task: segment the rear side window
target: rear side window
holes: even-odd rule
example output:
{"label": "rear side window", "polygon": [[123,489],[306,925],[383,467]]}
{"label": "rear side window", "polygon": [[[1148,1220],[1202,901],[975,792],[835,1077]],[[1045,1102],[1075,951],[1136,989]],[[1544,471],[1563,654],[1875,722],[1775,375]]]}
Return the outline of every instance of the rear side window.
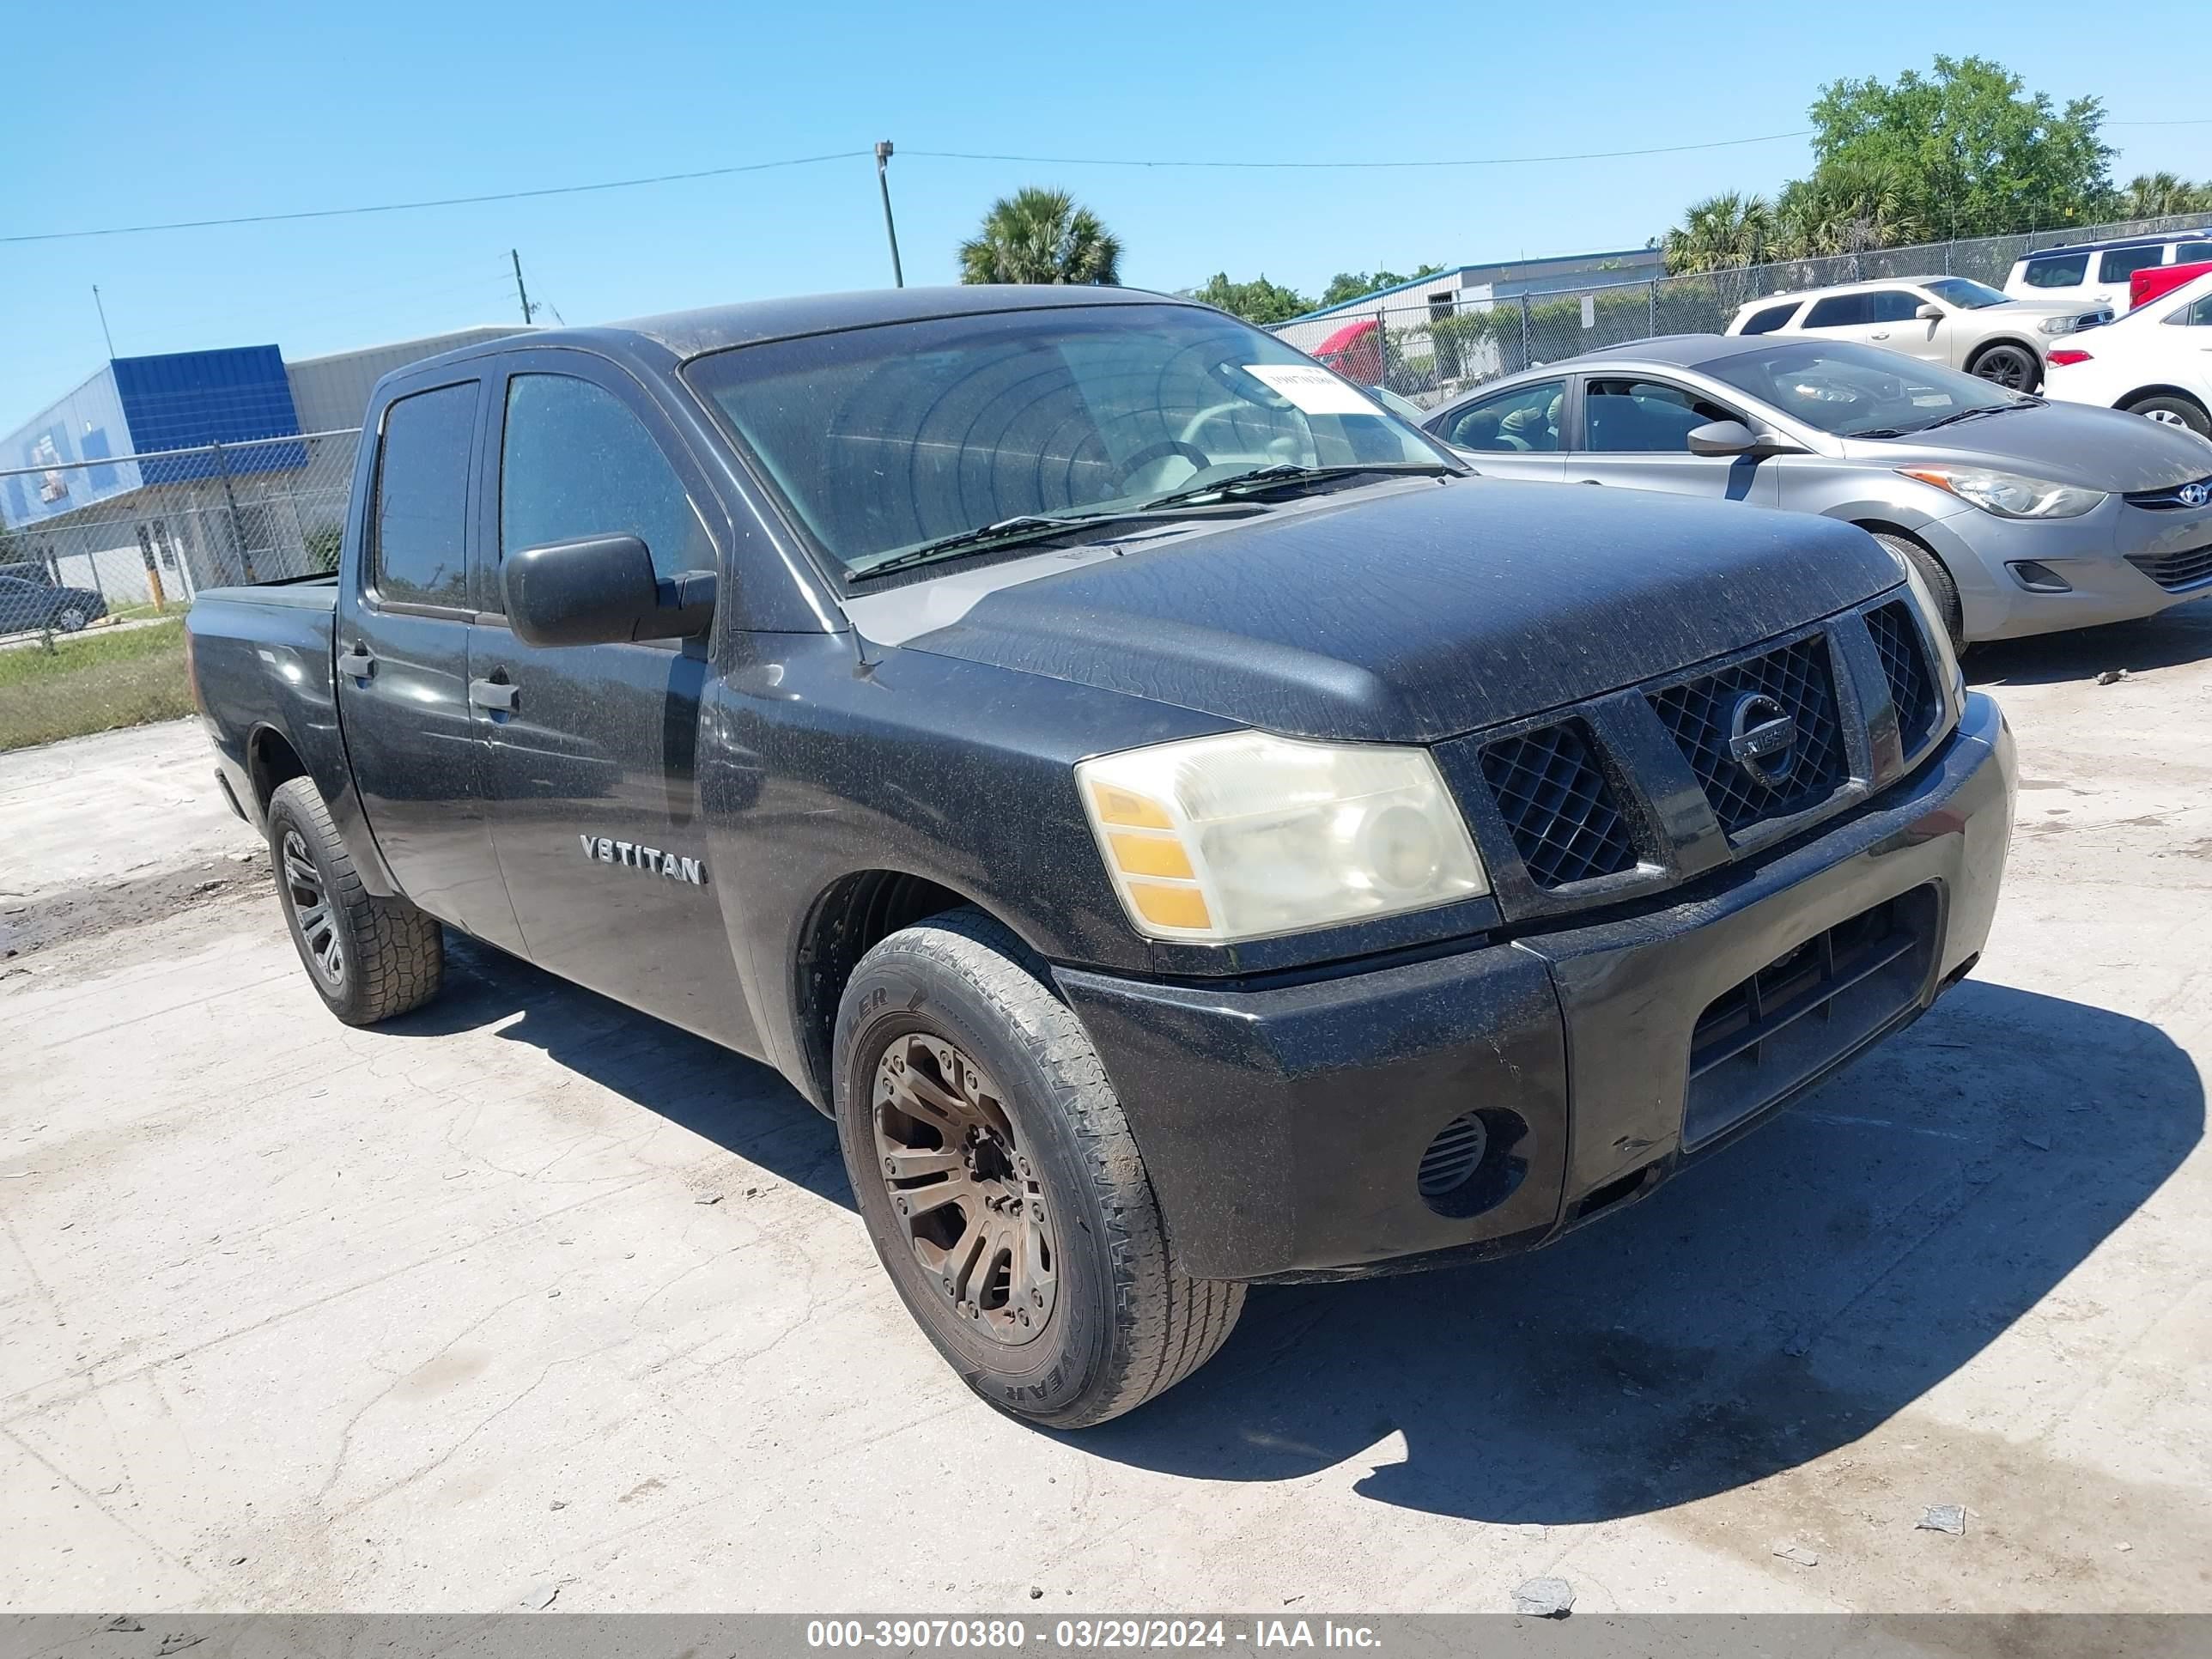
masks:
{"label": "rear side window", "polygon": [[1772,331],[1784,325],[1799,307],[1800,301],[1793,301],[1788,303],[1765,308],[1753,313],[1746,321],[1741,331],[1743,336],[1759,335]]}
{"label": "rear side window", "polygon": [[1823,328],[1864,325],[1871,320],[1869,295],[1862,293],[1832,295],[1817,301],[1812,307],[1802,326],[1808,328]]}
{"label": "rear side window", "polygon": [[1451,418],[1443,433],[1448,442],[1462,448],[1486,453],[1556,452],[1561,447],[1559,429],[1564,407],[1565,381],[1553,380],[1527,386],[1479,401]]}
{"label": "rear side window", "polygon": [[2190,264],[2212,262],[2212,241],[2194,241],[2179,244],[2176,250],[2174,264]]}
{"label": "rear side window", "polygon": [[591,382],[562,374],[517,374],[509,380],[501,471],[501,552],[593,536],[634,535],[645,542],[659,576],[714,568],[713,546],[678,474],[647,428],[614,394]]}
{"label": "rear side window", "polygon": [[2087,280],[2089,256],[2086,253],[2029,260],[2024,276],[2024,282],[2029,287],[2051,289],[2077,287]]}
{"label": "rear side window", "polygon": [[469,382],[407,397],[392,403],[386,413],[378,471],[373,572],[377,595],[385,601],[463,606],[466,604],[465,522],[468,474],[477,396],[477,383]]}
{"label": "rear side window", "polygon": [[2100,257],[2098,279],[2106,283],[2124,282],[2139,270],[2160,265],[2164,260],[2164,250],[2161,246],[2109,250]]}

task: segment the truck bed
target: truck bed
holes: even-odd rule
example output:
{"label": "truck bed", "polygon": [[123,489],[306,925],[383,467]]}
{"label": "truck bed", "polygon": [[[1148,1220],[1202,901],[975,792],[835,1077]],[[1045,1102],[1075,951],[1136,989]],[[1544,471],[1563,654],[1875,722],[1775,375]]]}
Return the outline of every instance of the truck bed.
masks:
{"label": "truck bed", "polygon": [[194,678],[205,725],[222,757],[249,786],[245,791],[231,788],[243,815],[258,824],[270,781],[304,770],[331,801],[350,794],[337,721],[331,661],[337,580],[328,575],[277,583],[202,589],[185,618]]}

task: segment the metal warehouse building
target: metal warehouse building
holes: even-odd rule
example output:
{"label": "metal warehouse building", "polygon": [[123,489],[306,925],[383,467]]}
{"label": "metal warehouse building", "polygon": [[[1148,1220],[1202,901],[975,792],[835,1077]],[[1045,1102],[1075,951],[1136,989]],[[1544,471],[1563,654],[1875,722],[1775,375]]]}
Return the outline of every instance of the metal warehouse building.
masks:
{"label": "metal warehouse building", "polygon": [[274,344],[112,359],[76,389],[0,440],[0,521],[9,568],[60,585],[99,590],[112,607],[187,598],[201,586],[301,574],[334,564],[363,412],[374,382],[387,371],[451,349],[519,332],[517,325],[489,325],[287,363]]}

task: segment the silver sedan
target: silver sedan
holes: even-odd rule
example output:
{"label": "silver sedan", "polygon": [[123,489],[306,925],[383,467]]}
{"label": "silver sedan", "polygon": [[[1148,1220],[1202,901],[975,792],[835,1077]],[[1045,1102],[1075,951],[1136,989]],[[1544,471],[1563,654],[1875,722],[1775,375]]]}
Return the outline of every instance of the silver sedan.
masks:
{"label": "silver sedan", "polygon": [[1801,338],[1688,335],[1610,347],[1491,383],[1433,411],[1421,424],[1490,476],[1644,489],[1821,514],[1861,525],[1919,568],[1962,644],[2142,617],[2212,590],[2212,441],[2113,410],[2046,403],[1950,369],[1865,345]]}

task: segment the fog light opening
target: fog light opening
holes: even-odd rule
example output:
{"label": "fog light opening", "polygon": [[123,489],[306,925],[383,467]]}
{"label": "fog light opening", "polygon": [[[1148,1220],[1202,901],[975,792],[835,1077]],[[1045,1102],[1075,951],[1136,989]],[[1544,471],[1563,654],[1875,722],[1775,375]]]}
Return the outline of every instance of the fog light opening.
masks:
{"label": "fog light opening", "polygon": [[2066,593],[2073,591],[2069,583],[2047,565],[2035,561],[2009,562],[2008,568],[2021,586],[2031,592],[2047,593]]}
{"label": "fog light opening", "polygon": [[1516,1190],[1528,1172],[1528,1158],[1519,1149],[1530,1131],[1526,1121],[1509,1109],[1485,1108],[1462,1113],[1441,1127],[1424,1150],[1416,1173],[1416,1188],[1424,1204],[1436,1214],[1455,1218],[1471,1218],[1501,1204]]}
{"label": "fog light opening", "polygon": [[1425,1199],[1437,1199],[1461,1189],[1473,1179],[1487,1149],[1488,1132],[1480,1117],[1471,1112],[1453,1119],[1431,1141],[1421,1158],[1417,1177],[1418,1188]]}

